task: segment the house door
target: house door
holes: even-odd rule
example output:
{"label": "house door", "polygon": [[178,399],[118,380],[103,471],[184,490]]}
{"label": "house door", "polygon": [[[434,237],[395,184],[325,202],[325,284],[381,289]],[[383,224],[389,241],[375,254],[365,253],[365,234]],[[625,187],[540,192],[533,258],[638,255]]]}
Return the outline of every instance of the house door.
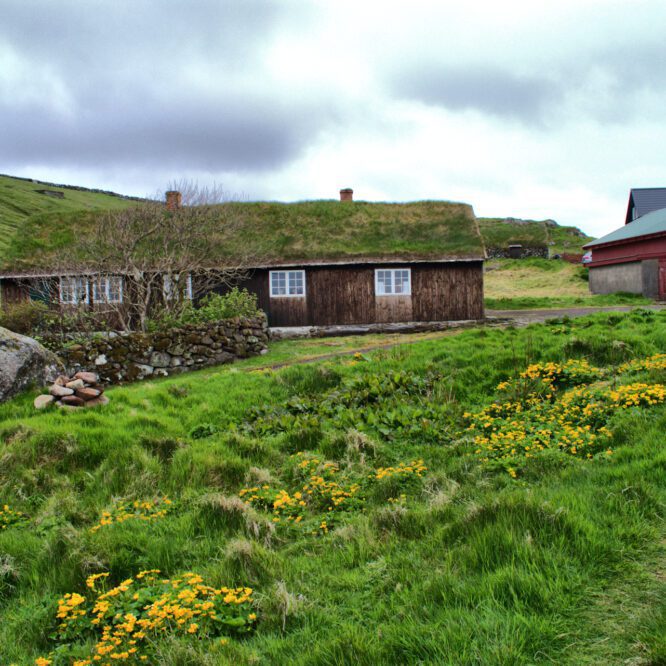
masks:
{"label": "house door", "polygon": [[659,264],[659,300],[666,300],[666,259],[660,259]]}

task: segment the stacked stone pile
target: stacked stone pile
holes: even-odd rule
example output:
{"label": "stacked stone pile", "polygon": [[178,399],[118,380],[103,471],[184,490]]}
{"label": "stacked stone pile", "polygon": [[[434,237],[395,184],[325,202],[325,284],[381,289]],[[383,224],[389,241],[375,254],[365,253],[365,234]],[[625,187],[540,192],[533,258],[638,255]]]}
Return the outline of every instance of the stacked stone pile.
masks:
{"label": "stacked stone pile", "polygon": [[49,394],[38,396],[34,402],[35,408],[42,409],[54,403],[58,407],[74,409],[84,407],[91,407],[108,404],[109,400],[104,394],[104,389],[99,383],[99,376],[95,373],[84,371],[79,371],[72,376],[60,375],[49,388]]}

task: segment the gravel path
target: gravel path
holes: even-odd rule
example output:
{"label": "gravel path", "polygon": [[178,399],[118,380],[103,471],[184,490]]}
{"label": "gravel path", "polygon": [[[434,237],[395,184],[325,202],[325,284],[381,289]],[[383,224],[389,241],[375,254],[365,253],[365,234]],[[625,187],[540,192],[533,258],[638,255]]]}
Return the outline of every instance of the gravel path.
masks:
{"label": "gravel path", "polygon": [[657,304],[655,305],[628,306],[582,307],[551,309],[517,310],[486,310],[486,316],[490,319],[511,320],[516,324],[523,324],[544,322],[547,319],[567,316],[571,318],[575,318],[599,312],[607,312],[616,311],[627,312],[639,308],[643,309],[660,310],[666,309],[666,304]]}

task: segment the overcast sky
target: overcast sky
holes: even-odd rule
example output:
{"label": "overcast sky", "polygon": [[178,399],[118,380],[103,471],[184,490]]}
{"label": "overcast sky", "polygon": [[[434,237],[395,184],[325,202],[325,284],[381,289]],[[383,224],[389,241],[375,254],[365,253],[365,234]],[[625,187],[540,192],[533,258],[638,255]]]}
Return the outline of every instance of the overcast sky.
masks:
{"label": "overcast sky", "polygon": [[244,199],[296,200],[337,197],[340,187],[353,187],[357,199],[395,201],[446,199],[470,202],[478,215],[554,219],[600,236],[622,225],[630,187],[666,186],[666,3],[662,0],[423,1],[317,0],[0,0],[0,172],[143,195],[163,190],[169,181],[187,177],[205,185],[214,182]]}

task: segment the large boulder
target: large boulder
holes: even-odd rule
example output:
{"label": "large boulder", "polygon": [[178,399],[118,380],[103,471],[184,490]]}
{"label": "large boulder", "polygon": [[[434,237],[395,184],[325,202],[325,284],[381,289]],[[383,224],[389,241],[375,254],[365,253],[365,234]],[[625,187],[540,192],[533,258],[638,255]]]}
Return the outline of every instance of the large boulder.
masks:
{"label": "large boulder", "polygon": [[61,363],[56,355],[46,349],[35,340],[0,327],[0,402],[5,401],[32,386],[44,386],[56,379],[63,369]]}

